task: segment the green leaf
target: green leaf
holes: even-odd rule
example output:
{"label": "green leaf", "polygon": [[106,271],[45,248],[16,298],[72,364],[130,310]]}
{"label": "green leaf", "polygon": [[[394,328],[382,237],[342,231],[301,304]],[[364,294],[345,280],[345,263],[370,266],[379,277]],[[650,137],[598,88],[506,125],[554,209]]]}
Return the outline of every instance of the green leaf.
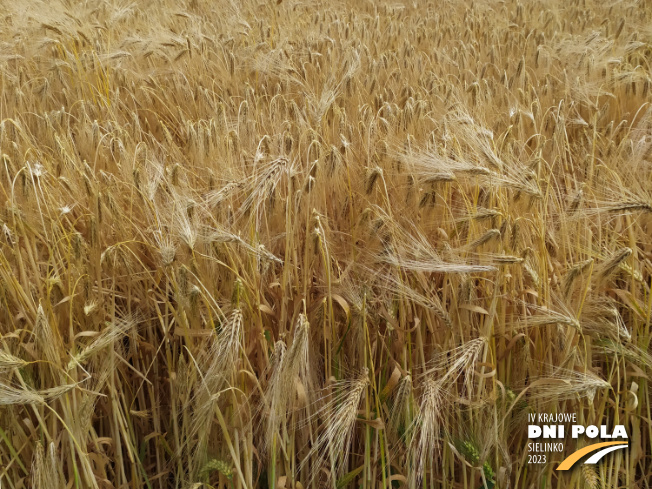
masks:
{"label": "green leaf", "polygon": [[365,467],[366,466],[362,465],[346,474],[339,479],[336,484],[336,489],[342,489],[349,485],[355,478],[357,476],[362,472]]}

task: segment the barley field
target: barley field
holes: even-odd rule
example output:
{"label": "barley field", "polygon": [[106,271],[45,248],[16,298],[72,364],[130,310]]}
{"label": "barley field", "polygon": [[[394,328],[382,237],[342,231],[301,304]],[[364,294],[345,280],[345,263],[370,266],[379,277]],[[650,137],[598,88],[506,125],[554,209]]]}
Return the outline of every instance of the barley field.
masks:
{"label": "barley field", "polygon": [[[423,1],[90,0],[0,1],[0,488],[5,489],[202,489],[540,489],[647,489],[652,485],[652,418],[650,404],[652,290],[652,5],[648,0]],[[601,439],[567,439],[561,452],[548,452],[545,464],[530,461],[527,420],[539,413],[575,413],[579,425],[625,426],[629,445],[594,464],[557,472],[558,464],[577,449]]]}

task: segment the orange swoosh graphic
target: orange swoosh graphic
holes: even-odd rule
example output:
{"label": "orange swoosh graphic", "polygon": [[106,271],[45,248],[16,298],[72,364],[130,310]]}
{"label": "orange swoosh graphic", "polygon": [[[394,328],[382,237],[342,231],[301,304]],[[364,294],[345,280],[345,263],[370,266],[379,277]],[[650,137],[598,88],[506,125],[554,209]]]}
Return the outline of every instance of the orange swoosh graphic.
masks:
{"label": "orange swoosh graphic", "polygon": [[616,445],[626,445],[629,443],[620,441],[622,442],[604,442],[590,445],[579,450],[575,452],[569,456],[560,464],[556,470],[561,471],[570,469],[577,461],[587,454],[605,447]]}

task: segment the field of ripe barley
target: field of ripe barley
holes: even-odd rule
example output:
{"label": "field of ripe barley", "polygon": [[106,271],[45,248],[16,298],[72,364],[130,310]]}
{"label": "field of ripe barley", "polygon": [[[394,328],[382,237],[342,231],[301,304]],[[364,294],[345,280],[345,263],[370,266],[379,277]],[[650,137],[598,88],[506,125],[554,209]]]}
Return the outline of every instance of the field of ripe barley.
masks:
{"label": "field of ripe barley", "polygon": [[[647,0],[442,0],[270,0],[85,0],[0,0],[0,488],[5,489],[649,489],[652,484],[652,347],[652,4]],[[574,413],[578,425],[626,429],[628,447],[608,453],[601,461],[558,472],[559,463],[578,449],[610,439],[566,436],[562,439],[528,439],[528,420],[541,413]],[[563,449],[532,458],[530,442],[564,442]]]}

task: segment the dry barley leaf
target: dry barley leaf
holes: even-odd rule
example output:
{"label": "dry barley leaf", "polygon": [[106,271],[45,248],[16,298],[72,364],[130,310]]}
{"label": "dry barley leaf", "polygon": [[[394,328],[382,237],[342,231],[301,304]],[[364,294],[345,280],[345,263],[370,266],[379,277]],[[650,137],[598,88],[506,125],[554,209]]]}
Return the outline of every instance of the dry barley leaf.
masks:
{"label": "dry barley leaf", "polygon": [[493,363],[489,362],[478,362],[477,361],[476,366],[480,367],[484,367],[492,369],[496,368],[495,367],[495,365]]}
{"label": "dry barley leaf", "polygon": [[265,304],[260,304],[259,307],[260,311],[269,316],[276,318],[276,314],[275,313],[271,307]]}
{"label": "dry barley leaf", "polygon": [[397,481],[402,483],[407,486],[408,484],[407,478],[405,476],[398,474],[393,474],[389,479],[390,483],[394,481]]}
{"label": "dry barley leaf", "polygon": [[487,310],[479,306],[475,305],[469,305],[465,304],[460,306],[460,309],[464,309],[473,312],[481,314],[488,315],[489,313]]}
{"label": "dry barley leaf", "polygon": [[341,306],[345,313],[347,318],[347,321],[350,321],[350,306],[349,306],[347,301],[341,296],[337,294],[332,294],[332,298]]}
{"label": "dry barley leaf", "polygon": [[489,378],[493,377],[497,374],[497,370],[495,369],[494,369],[487,373],[476,372],[476,376],[477,375],[482,378]]}
{"label": "dry barley leaf", "polygon": [[297,379],[296,382],[296,386],[297,400],[299,404],[299,406],[303,407],[307,405],[307,396],[306,391],[301,381]]}
{"label": "dry barley leaf", "polygon": [[627,376],[640,377],[647,379],[645,380],[650,380],[646,373],[640,368],[636,365],[630,362],[629,367],[632,370],[627,372]]}
{"label": "dry barley leaf", "polygon": [[102,333],[98,331],[83,331],[78,333],[74,336],[74,340],[77,340],[78,338],[85,337],[96,337],[98,336]]}
{"label": "dry barley leaf", "polygon": [[186,328],[177,327],[174,331],[174,336],[178,336],[183,337],[187,336],[190,337],[208,337],[213,334],[213,330],[198,330]]}
{"label": "dry barley leaf", "polygon": [[152,432],[144,437],[142,441],[147,442],[152,439],[163,435],[159,432]]}
{"label": "dry barley leaf", "polygon": [[385,397],[389,395],[395,388],[399,381],[401,376],[401,372],[399,368],[395,367],[393,371],[384,388],[381,393],[381,397]]}
{"label": "dry barley leaf", "polygon": [[539,297],[539,293],[534,290],[529,288],[521,291],[522,292],[518,295],[523,295],[528,294],[534,297]]}
{"label": "dry barley leaf", "polygon": [[148,477],[149,481],[151,482],[166,476],[170,473],[170,470],[165,470],[163,471],[158,473],[150,477]]}
{"label": "dry barley leaf", "polygon": [[516,344],[518,340],[525,337],[525,333],[519,333],[510,339],[510,340],[504,351],[503,351],[498,360],[500,361],[501,360],[505,358],[505,357],[511,350]]}
{"label": "dry barley leaf", "polygon": [[65,297],[56,304],[53,306],[56,307],[66,303],[70,301],[74,296],[70,295]]}
{"label": "dry barley leaf", "polygon": [[376,418],[372,420],[362,419],[360,418],[357,420],[364,424],[366,424],[377,430],[382,430],[385,428],[385,424],[381,418]]}

